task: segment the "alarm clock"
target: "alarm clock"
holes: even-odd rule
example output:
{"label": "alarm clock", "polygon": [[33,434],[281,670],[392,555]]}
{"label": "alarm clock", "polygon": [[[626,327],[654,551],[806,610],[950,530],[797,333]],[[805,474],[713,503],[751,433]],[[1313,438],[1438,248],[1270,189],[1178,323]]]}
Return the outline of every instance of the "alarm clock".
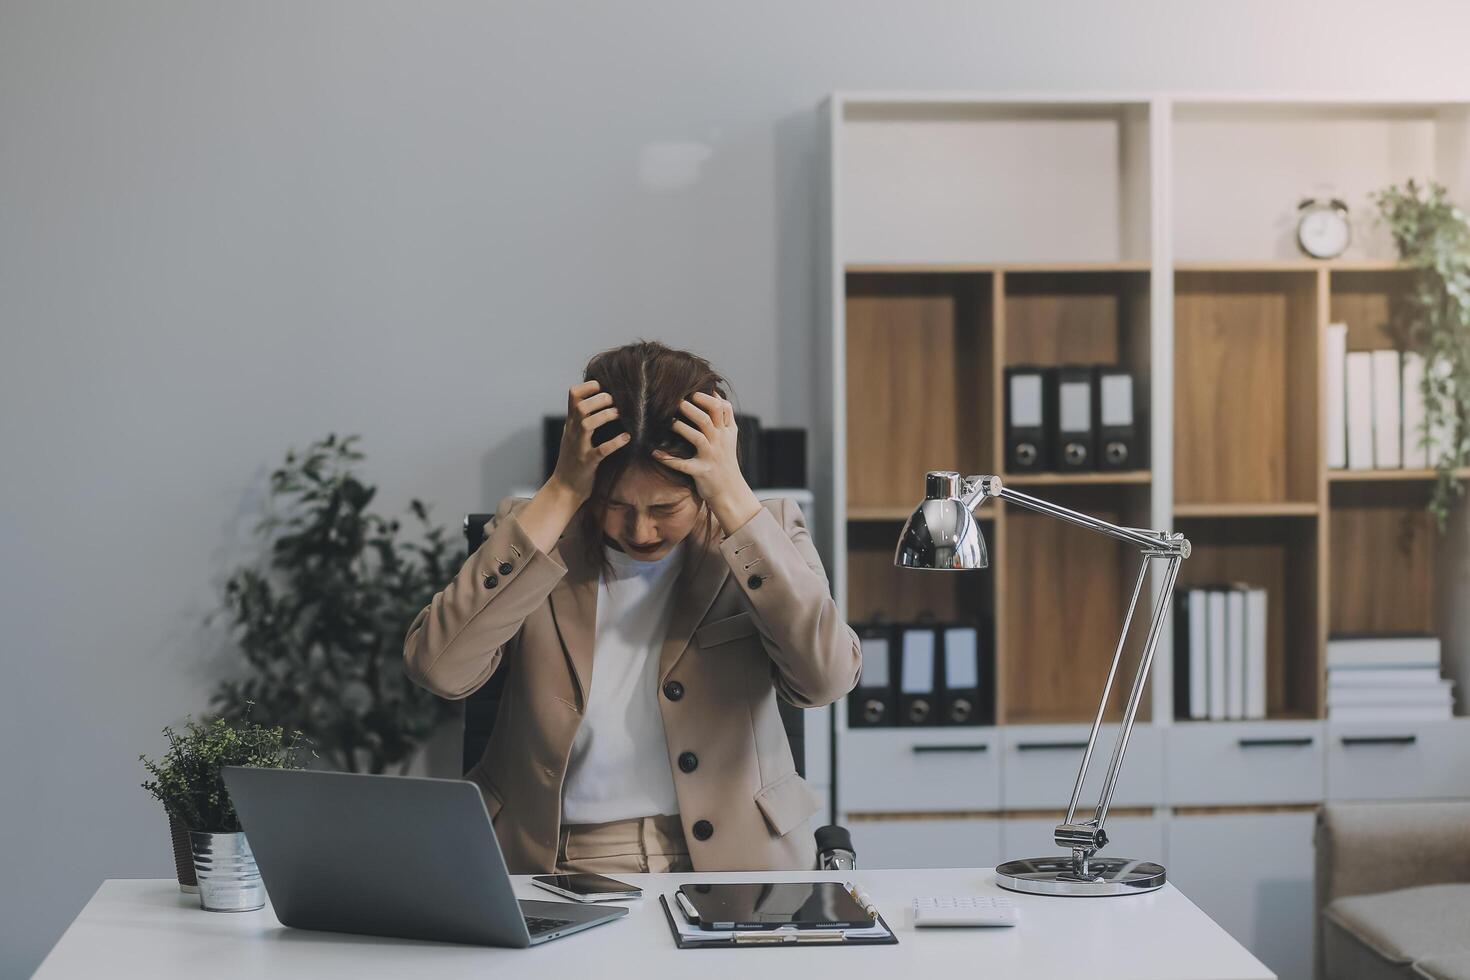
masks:
{"label": "alarm clock", "polygon": [[1347,205],[1339,199],[1324,201],[1316,199],[1303,199],[1298,206],[1297,238],[1299,246],[1306,255],[1321,259],[1335,258],[1345,251],[1351,240],[1351,226],[1349,222]]}

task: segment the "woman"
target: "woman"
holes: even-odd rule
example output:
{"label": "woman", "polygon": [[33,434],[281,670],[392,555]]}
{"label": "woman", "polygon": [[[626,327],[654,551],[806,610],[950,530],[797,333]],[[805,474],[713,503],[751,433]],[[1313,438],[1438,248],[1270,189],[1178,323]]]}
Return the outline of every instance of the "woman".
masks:
{"label": "woman", "polygon": [[499,669],[510,671],[486,755],[467,774],[481,790],[511,872],[808,869],[815,864],[809,819],[821,801],[796,773],[775,697],[806,708],[831,703],[855,686],[860,663],[858,640],[840,617],[798,507],[786,500],[759,501],[738,471],[734,415],[724,381],[703,358],[647,341],[603,352],[588,363],[584,382],[570,389],[566,424],[554,473],[530,500],[506,500],[486,527],[486,541],[416,618],[405,640],[405,667],[414,681],[446,698],[466,698]]}

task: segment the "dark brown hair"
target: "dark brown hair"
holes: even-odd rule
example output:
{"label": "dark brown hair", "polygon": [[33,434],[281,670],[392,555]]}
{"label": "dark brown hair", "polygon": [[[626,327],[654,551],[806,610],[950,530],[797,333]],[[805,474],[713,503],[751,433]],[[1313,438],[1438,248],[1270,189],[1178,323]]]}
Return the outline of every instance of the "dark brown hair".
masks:
{"label": "dark brown hair", "polygon": [[674,349],[655,341],[640,341],[598,353],[585,365],[584,380],[598,380],[601,390],[611,395],[620,417],[594,431],[592,441],[596,446],[626,431],[631,440],[599,464],[593,487],[582,517],[589,556],[599,565],[602,560],[601,519],[614,486],[630,467],[643,467],[674,484],[686,486],[695,493],[695,480],[662,464],[653,455],[657,449],[685,459],[693,456],[696,449],[673,429],[674,420],[688,421],[679,410],[680,402],[699,391],[729,399],[729,385],[705,358],[685,350]]}

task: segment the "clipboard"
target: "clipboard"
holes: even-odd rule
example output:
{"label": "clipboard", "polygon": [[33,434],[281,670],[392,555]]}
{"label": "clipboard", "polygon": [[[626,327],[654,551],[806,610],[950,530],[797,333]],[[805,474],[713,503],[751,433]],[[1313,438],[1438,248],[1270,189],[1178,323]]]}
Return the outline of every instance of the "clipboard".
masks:
{"label": "clipboard", "polygon": [[874,910],[875,921],[885,929],[886,935],[829,938],[814,936],[802,936],[801,931],[772,931],[757,935],[749,934],[729,939],[689,940],[684,937],[677,925],[666,895],[660,894],[659,901],[676,948],[687,949],[716,948],[720,949],[741,948],[789,948],[821,946],[896,945],[900,942],[896,935],[881,914]]}

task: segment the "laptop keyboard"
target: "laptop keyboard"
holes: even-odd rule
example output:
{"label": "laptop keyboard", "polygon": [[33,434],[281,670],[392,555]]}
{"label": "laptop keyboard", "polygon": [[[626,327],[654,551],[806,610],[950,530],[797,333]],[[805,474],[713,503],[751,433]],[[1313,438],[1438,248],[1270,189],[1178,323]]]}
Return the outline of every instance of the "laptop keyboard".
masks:
{"label": "laptop keyboard", "polygon": [[528,929],[531,936],[541,935],[572,924],[573,920],[554,919],[528,915],[524,917]]}

